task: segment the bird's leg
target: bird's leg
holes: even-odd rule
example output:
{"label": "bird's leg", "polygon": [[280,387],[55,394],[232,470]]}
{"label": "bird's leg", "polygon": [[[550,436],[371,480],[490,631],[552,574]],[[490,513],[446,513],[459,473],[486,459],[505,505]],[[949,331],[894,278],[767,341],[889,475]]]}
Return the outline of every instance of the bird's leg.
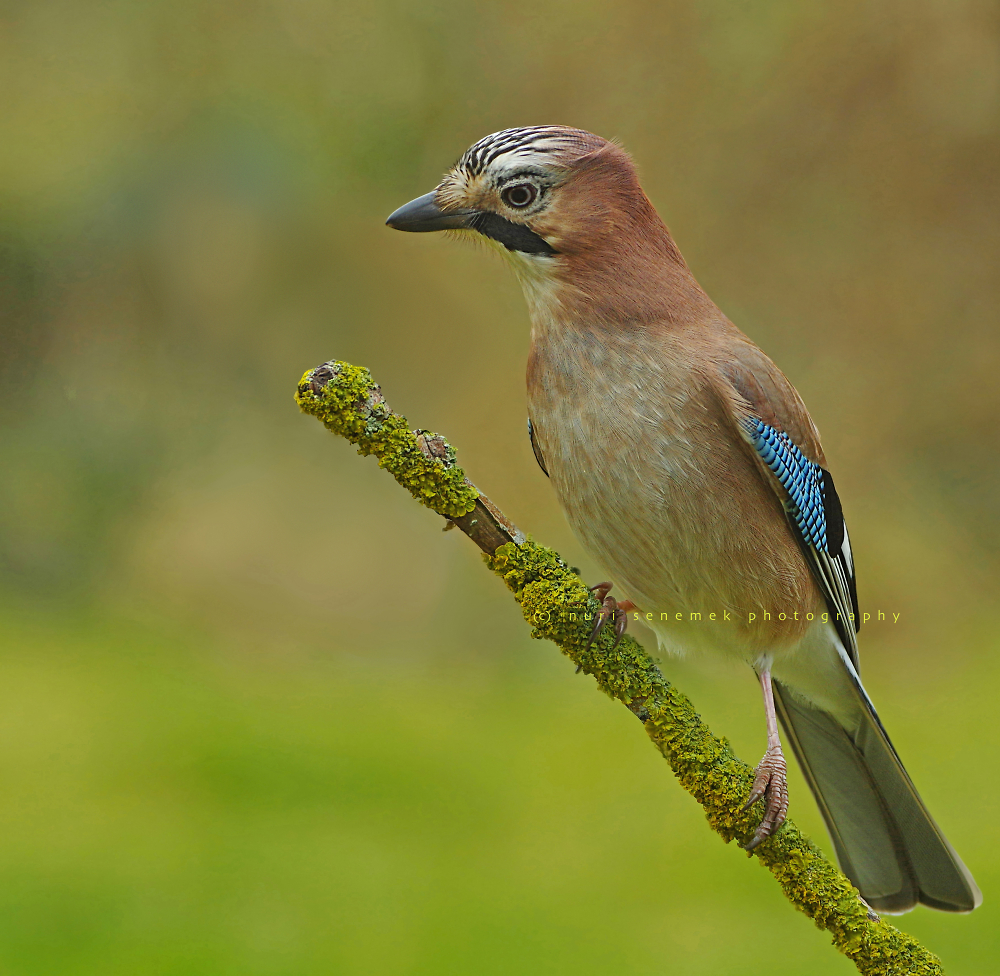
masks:
{"label": "bird's leg", "polygon": [[606,581],[589,588],[601,603],[601,609],[587,645],[588,650],[600,634],[609,620],[614,620],[616,637],[613,647],[616,647],[626,632],[628,611],[635,609],[635,604],[630,601],[618,601],[609,594],[613,584]]}
{"label": "bird's leg", "polygon": [[750,796],[742,810],[746,810],[761,798],[765,798],[765,809],[763,818],[750,842],[744,846],[747,851],[752,850],[776,831],[785,820],[788,804],[787,781],[787,767],[779,738],[770,669],[764,667],[759,675],[764,700],[768,740],[767,749],[763,758],[756,768],[755,778]]}

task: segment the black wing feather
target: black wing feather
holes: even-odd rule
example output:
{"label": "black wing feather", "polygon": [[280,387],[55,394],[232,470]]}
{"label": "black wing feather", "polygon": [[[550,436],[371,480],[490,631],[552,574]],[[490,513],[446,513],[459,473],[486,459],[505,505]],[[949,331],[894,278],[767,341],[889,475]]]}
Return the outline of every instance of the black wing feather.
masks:
{"label": "black wing feather", "polygon": [[549,474],[546,468],[543,456],[537,442],[530,417],[527,422],[529,437],[532,449],[536,460],[540,468],[545,475],[549,478]]}

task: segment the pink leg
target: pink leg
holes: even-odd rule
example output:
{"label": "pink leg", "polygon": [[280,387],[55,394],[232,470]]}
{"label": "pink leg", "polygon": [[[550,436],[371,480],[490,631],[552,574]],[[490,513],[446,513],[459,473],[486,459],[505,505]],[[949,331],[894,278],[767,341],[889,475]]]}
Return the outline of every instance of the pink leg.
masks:
{"label": "pink leg", "polygon": [[759,675],[764,700],[767,729],[767,749],[763,758],[756,768],[755,778],[750,796],[743,808],[747,809],[759,800],[765,798],[764,816],[751,841],[745,846],[745,850],[752,850],[776,831],[785,820],[788,805],[787,782],[787,767],[779,738],[770,669],[765,667]]}

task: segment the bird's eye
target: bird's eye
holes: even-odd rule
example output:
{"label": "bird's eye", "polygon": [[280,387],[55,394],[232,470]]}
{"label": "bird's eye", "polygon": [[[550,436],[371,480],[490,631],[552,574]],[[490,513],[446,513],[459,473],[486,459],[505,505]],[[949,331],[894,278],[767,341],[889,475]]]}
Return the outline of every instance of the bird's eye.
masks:
{"label": "bird's eye", "polygon": [[513,208],[520,209],[528,206],[536,200],[538,193],[536,187],[529,183],[521,183],[505,188],[502,193],[501,197],[504,203]]}

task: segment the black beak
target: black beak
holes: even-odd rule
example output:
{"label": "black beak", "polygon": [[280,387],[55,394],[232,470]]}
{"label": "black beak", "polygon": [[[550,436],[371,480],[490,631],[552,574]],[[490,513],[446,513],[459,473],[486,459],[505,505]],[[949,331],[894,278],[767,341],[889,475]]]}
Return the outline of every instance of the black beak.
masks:
{"label": "black beak", "polygon": [[400,231],[423,232],[465,228],[472,229],[501,243],[507,250],[538,254],[553,255],[558,253],[547,241],[524,225],[512,222],[496,213],[465,208],[461,209],[442,210],[435,201],[436,192],[432,191],[410,202],[392,213],[385,224]]}
{"label": "black beak", "polygon": [[470,227],[472,219],[477,215],[478,211],[467,209],[443,210],[437,205],[434,190],[409,202],[392,213],[386,221],[387,225],[398,230],[412,232],[427,232]]}

